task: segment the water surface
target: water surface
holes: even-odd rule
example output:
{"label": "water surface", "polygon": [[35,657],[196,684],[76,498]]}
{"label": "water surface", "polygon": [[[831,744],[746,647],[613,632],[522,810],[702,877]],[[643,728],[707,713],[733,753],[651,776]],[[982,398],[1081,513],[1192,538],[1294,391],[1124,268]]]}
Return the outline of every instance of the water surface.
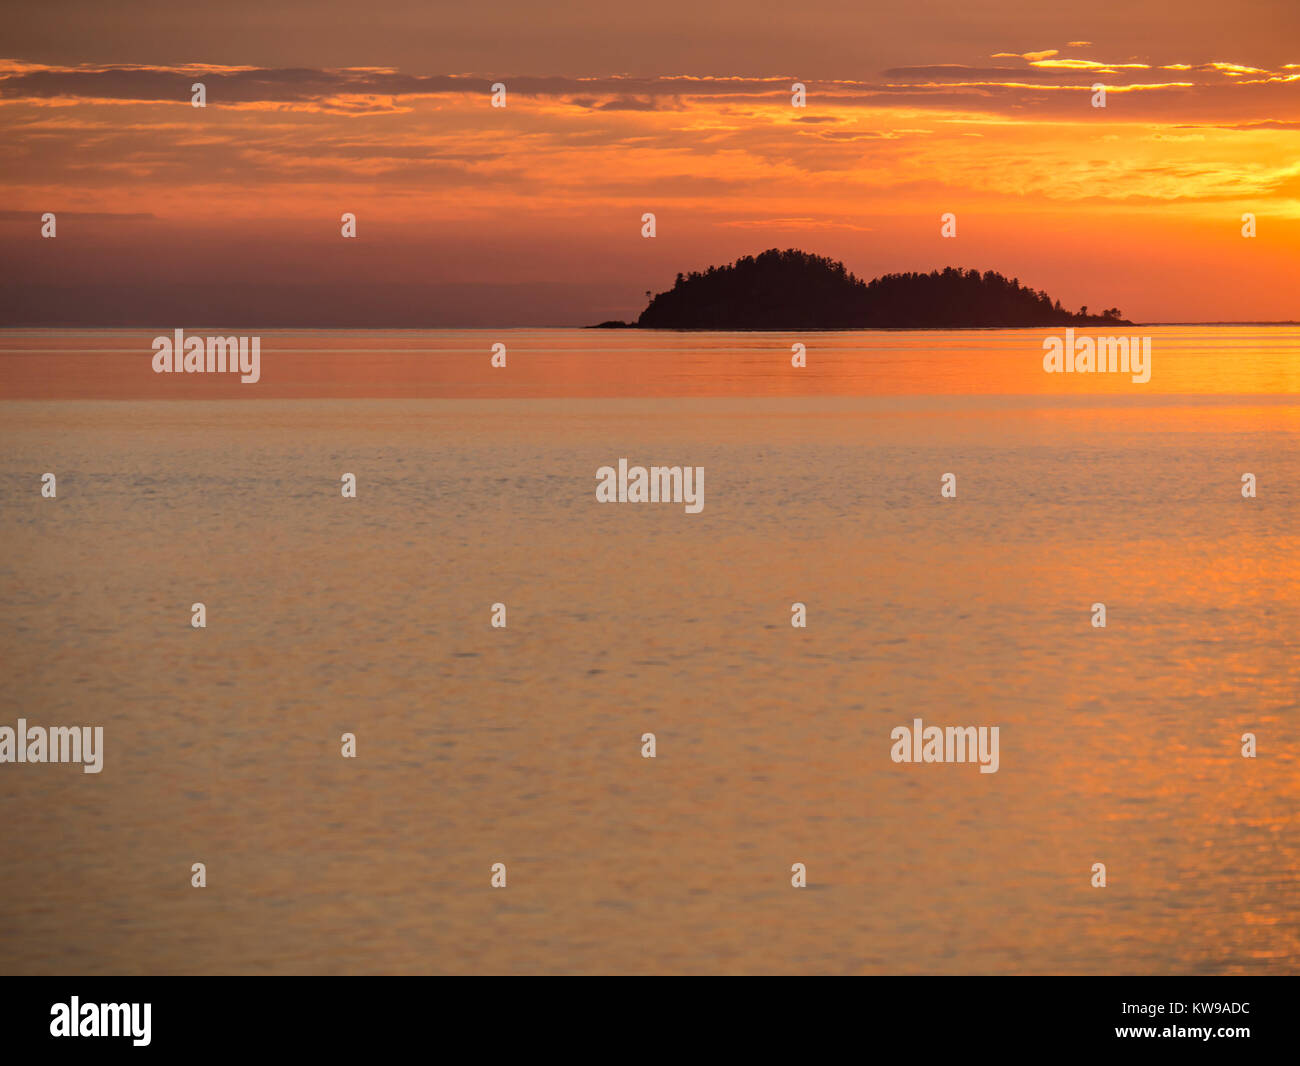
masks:
{"label": "water surface", "polygon": [[[1297,450],[1300,330],[1160,327],[1151,382],[1043,375],[1039,331],[782,335],[545,331],[263,333],[262,384],[151,374],[151,331],[0,333],[0,722],[105,726],[105,770],[95,777],[70,766],[0,766],[0,970],[23,973],[536,972],[1295,973],[1300,967],[1297,679]],[[620,458],[706,467],[705,509],[595,502],[595,470]],[[889,731],[918,717],[938,725],[999,725],[1001,770],[892,764]],[[788,367],[793,342],[808,344],[808,370]],[[357,734],[359,759],[339,758],[341,733]],[[807,864],[810,889],[790,888],[791,863]],[[1259,758],[1240,758],[1242,732],[1259,735]],[[939,498],[942,473],[958,474],[958,499]],[[58,499],[40,498],[42,472],[57,472]],[[489,888],[490,865],[508,865],[509,888]],[[508,629],[488,626],[492,603],[508,604]],[[207,603],[208,629],[189,627],[192,602]],[[358,475],[358,499],[339,497],[342,472]],[[808,629],[790,628],[793,601],[808,604]],[[207,863],[209,888],[189,888],[194,861]],[[1106,862],[1110,887],[1090,888],[1092,863]],[[508,345],[507,370],[487,365],[496,340]],[[1107,630],[1088,624],[1095,601],[1108,604]],[[658,758],[639,757],[645,731],[658,734]],[[1240,496],[1245,471],[1258,476],[1259,499]]]}

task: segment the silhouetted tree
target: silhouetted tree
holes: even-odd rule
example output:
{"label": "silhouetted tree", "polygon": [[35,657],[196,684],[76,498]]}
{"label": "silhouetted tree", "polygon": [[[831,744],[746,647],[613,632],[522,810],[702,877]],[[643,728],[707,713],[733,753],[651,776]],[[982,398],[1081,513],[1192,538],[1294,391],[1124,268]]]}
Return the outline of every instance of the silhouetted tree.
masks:
{"label": "silhouetted tree", "polygon": [[962,328],[1004,326],[1032,326],[1092,322],[1123,322],[1118,308],[1110,308],[1101,316],[1086,317],[1086,307],[1075,316],[1043,292],[1032,290],[995,272],[950,267],[925,273],[894,273],[863,283],[838,262],[802,251],[770,249],[756,256],[746,256],[729,265],[678,275],[672,289],[654,296],[636,324],[645,328],[722,329]]}

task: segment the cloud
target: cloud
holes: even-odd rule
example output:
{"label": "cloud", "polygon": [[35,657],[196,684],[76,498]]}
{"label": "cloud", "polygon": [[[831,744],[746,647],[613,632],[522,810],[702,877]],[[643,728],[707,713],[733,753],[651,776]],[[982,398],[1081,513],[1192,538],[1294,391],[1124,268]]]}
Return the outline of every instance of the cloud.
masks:
{"label": "cloud", "polygon": [[[568,101],[574,106],[610,111],[646,111],[679,106],[683,100],[758,100],[787,98],[792,78],[685,75],[649,77],[607,76],[490,76],[474,74],[408,74],[381,67],[322,69],[289,68],[281,69],[195,64],[172,66],[124,65],[53,66],[0,59],[0,102],[57,105],[76,101],[161,103],[189,107],[193,81],[204,81],[209,109],[275,108],[355,115],[386,115],[405,111],[424,100],[480,97],[486,102],[495,81],[505,82],[513,100]],[[1024,60],[1022,65],[981,66],[952,63],[891,67],[881,73],[882,80],[836,80],[808,83],[809,104],[861,101],[894,93],[902,80],[917,90],[941,83],[968,89],[1015,87],[1030,82],[1081,84],[1079,76],[1105,71],[1119,84],[1134,82],[1150,63],[1057,58],[1057,49],[1023,53],[997,53],[995,57]],[[1201,76],[1194,85],[1228,84],[1227,79],[1300,80],[1285,67],[1274,72],[1262,67],[1216,61],[1202,64],[1166,64],[1159,69],[1196,71]]]}
{"label": "cloud", "polygon": [[15,221],[30,222],[39,221],[43,213],[52,210],[60,220],[67,219],[82,221],[112,222],[119,221],[123,222],[148,220],[157,217],[151,212],[114,212],[63,210],[56,206],[29,210],[0,210],[0,221]]}
{"label": "cloud", "polygon": [[1055,49],[1045,50],[1045,51],[1021,53],[1005,52],[996,53],[992,54],[991,58],[1022,58],[1028,61],[1035,61],[1049,58],[1058,55],[1059,51]]}
{"label": "cloud", "polygon": [[[0,123],[8,148],[5,185],[9,205],[49,202],[174,218],[192,216],[198,203],[209,216],[337,216],[337,201],[375,203],[373,210],[426,219],[498,218],[503,210],[554,217],[649,196],[722,214],[735,208],[724,197],[743,189],[748,212],[763,218],[805,217],[793,189],[848,206],[901,189],[923,199],[934,195],[1097,202],[1211,199],[1224,195],[1212,177],[1217,167],[1231,188],[1266,197],[1278,185],[1264,176],[1278,157],[1294,158],[1296,107],[1292,72],[1218,62],[1200,64],[1175,79],[1135,61],[1105,67],[1100,59],[1064,60],[1049,50],[1010,55],[1003,65],[932,64],[894,67],[864,79],[805,79],[807,108],[791,108],[791,75],[535,76],[406,73],[382,67],[324,69],[197,66],[53,66],[0,60]],[[1102,78],[1115,97],[1107,111],[1090,108],[1091,84]],[[1077,158],[1082,145],[1119,157],[1097,168]],[[208,110],[190,108],[190,85],[197,79],[208,85]],[[1172,155],[1187,171],[1148,173],[1141,166]],[[490,108],[491,84],[507,83],[509,108]]]}
{"label": "cloud", "polygon": [[875,227],[863,226],[847,222],[842,218],[821,218],[802,216],[800,217],[733,219],[715,222],[715,225],[724,228],[801,231],[811,229],[822,229],[840,231],[873,232]]}

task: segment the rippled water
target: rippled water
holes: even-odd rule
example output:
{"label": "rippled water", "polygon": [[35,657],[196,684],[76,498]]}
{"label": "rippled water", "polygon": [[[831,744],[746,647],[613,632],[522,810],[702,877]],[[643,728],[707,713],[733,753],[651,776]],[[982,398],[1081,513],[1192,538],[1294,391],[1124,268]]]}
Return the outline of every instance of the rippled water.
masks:
{"label": "rippled water", "polygon": [[[6,972],[986,972],[1179,973],[1300,971],[1297,693],[1300,329],[1159,328],[1151,384],[1043,375],[1041,332],[738,335],[535,332],[264,334],[261,385],[151,374],[149,333],[0,333],[0,724],[103,725],[106,767],[97,777],[65,765],[0,765],[0,969]],[[594,471],[619,459],[706,467],[705,508],[597,504]],[[928,724],[1000,726],[1000,769],[892,763],[889,730],[918,716]],[[790,343],[808,344],[808,370],[789,369]],[[508,345],[508,369],[487,367],[494,341]],[[357,735],[359,759],[340,759],[339,735]],[[508,629],[488,626],[492,603],[508,604]],[[42,472],[58,474],[58,499],[40,498]],[[192,602],[207,603],[208,629],[189,627]],[[942,473],[958,474],[958,498],[939,498]],[[358,499],[340,498],[342,472],[358,475]],[[807,864],[809,889],[789,887],[793,862]],[[807,603],[808,629],[790,628],[793,601]],[[488,887],[496,861],[508,864],[509,888]],[[1259,477],[1259,499],[1240,497],[1244,471]],[[1258,734],[1259,758],[1240,757],[1244,731]],[[207,863],[208,888],[189,887],[193,862]],[[1090,888],[1092,863],[1107,863],[1108,888]],[[639,757],[645,731],[657,733],[658,758]],[[1096,601],[1109,609],[1105,631],[1088,624]]]}

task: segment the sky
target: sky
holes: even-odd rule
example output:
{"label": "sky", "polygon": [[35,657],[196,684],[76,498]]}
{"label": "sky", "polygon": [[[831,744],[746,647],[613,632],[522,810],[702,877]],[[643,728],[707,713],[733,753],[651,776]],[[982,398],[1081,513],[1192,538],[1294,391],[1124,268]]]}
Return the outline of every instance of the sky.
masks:
{"label": "sky", "polygon": [[[644,9],[606,3],[280,2],[197,4],[48,0],[10,5],[1,51],[0,324],[184,326],[561,326],[632,317],[677,274],[781,246],[839,258],[859,276],[956,266],[1000,271],[1075,308],[1117,306],[1135,321],[1300,320],[1300,3],[1106,2],[1066,5],[938,0],[889,3],[660,2]],[[342,213],[356,214],[357,238],[341,237]],[[956,238],[940,236],[942,214],[956,214]],[[41,237],[43,213],[56,214],[57,237]],[[205,84],[207,107],[191,106],[193,82]],[[506,85],[506,107],[491,107],[492,84]],[[644,212],[656,215],[656,237],[641,237]],[[1242,237],[1242,214],[1256,216],[1256,237]],[[794,83],[806,86],[806,107],[791,106]],[[1094,83],[1106,86],[1106,107],[1092,107]]]}

